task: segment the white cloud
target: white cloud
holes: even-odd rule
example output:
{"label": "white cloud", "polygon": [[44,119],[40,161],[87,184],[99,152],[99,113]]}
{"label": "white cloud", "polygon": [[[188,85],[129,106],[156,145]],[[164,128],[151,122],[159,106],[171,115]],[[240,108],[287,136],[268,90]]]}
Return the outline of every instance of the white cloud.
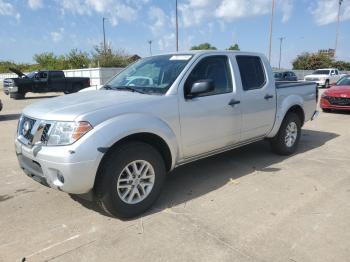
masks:
{"label": "white cloud", "polygon": [[290,18],[292,14],[293,10],[293,0],[283,0],[279,2],[282,12],[282,22],[287,22]]}
{"label": "white cloud", "polygon": [[175,45],[175,33],[173,33],[175,29],[174,15],[169,15],[164,12],[161,8],[154,6],[150,6],[148,13],[148,17],[150,22],[149,27],[154,38],[157,44],[160,51],[164,51]]}
{"label": "white cloud", "polygon": [[61,6],[63,13],[68,12],[79,15],[92,15],[95,13],[97,13],[108,18],[108,20],[114,27],[118,24],[120,20],[125,21],[132,21],[136,19],[138,11],[142,6],[144,4],[148,2],[148,0],[134,1],[136,0],[62,0],[58,2]]}
{"label": "white cloud", "polygon": [[61,27],[58,31],[52,32],[50,33],[52,41],[56,43],[62,40],[63,38],[64,30],[65,29]]}
{"label": "white cloud", "polygon": [[43,0],[28,0],[28,4],[30,8],[34,10],[43,7]]}
{"label": "white cloud", "polygon": [[11,3],[9,3],[3,0],[0,0],[0,16],[9,16],[14,17],[18,22],[20,19],[20,14]]}
{"label": "white cloud", "polygon": [[[319,25],[324,25],[332,23],[337,21],[338,7],[338,1],[336,0],[332,1],[326,0],[318,0],[316,6],[315,5],[315,1],[310,7],[310,9],[313,16],[315,22]],[[341,8],[341,12],[340,17],[342,21],[350,19],[350,1],[343,1]]]}
{"label": "white cloud", "polygon": [[[223,21],[230,22],[240,18],[269,14],[271,11],[271,0],[189,0],[178,7],[182,15],[182,22],[185,27],[197,26],[207,19],[222,19]],[[282,21],[284,22],[288,21],[291,16],[293,9],[293,4],[294,0],[277,0],[276,10],[282,13]]]}

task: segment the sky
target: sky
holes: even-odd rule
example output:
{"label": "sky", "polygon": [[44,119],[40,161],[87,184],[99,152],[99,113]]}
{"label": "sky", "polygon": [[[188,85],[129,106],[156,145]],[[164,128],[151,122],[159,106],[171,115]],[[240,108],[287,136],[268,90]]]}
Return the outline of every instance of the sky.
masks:
{"label": "sky", "polygon": [[[149,55],[149,46],[148,41],[152,39],[152,50],[153,54],[175,51],[175,0],[0,0],[0,60],[11,60],[17,62],[33,62],[33,54],[47,52],[63,54],[74,48],[84,51],[91,52],[94,46],[103,41],[102,26],[102,18],[107,17],[105,24],[107,41],[116,49],[124,50],[127,54]],[[179,0],[179,51],[187,51],[192,46],[207,41],[219,49],[224,49],[237,42],[242,51],[253,51],[268,54],[269,36],[269,28],[272,0]],[[277,66],[279,58],[279,37],[285,37],[282,47],[282,67],[291,69],[291,62],[298,55],[304,52],[315,52],[321,49],[334,48],[335,42],[338,7],[339,0],[276,0],[273,26],[271,66]],[[350,0],[342,0],[337,58],[343,60],[350,61]]]}

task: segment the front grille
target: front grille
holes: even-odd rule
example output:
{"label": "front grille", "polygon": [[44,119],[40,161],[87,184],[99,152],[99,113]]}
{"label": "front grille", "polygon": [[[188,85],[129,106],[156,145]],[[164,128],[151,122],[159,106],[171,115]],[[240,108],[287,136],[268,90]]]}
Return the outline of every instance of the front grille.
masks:
{"label": "front grille", "polygon": [[22,116],[19,121],[18,127],[17,134],[19,140],[26,145],[31,146],[39,142],[43,143],[41,144],[46,144],[48,141],[52,125],[52,121],[37,120],[26,116]]}
{"label": "front grille", "polygon": [[6,88],[12,86],[13,82],[12,80],[4,80],[3,83],[3,87]]}
{"label": "front grille", "polygon": [[317,81],[320,79],[316,78],[307,78],[304,80],[309,81]]}
{"label": "front grille", "polygon": [[331,105],[346,106],[350,106],[350,98],[334,97],[326,97],[326,98],[329,102]]}
{"label": "front grille", "polygon": [[48,140],[49,136],[49,132],[51,125],[52,124],[45,124],[45,125],[42,132],[41,138],[41,142],[46,143]]}

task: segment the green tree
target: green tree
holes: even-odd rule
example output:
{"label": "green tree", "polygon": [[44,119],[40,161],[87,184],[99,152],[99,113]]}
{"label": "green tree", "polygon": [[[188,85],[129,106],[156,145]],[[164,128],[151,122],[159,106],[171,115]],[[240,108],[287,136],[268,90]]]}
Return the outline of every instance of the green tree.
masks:
{"label": "green tree", "polygon": [[293,66],[293,69],[300,70],[313,70],[317,69],[322,68],[332,67],[333,63],[333,61],[328,55],[320,53],[304,53],[300,55],[292,62]]}
{"label": "green tree", "polygon": [[62,56],[57,56],[55,55],[51,52],[44,52],[46,53],[36,54],[35,54],[33,58],[36,62],[39,65],[40,69],[54,70],[58,70],[67,69],[68,67],[67,60],[66,62],[65,56],[61,55]]}
{"label": "green tree", "polygon": [[230,46],[227,50],[235,50],[240,51],[239,45],[237,43],[235,44]]}
{"label": "green tree", "polygon": [[218,49],[214,46],[213,46],[209,43],[203,43],[201,44],[200,44],[196,46],[192,46],[191,49],[192,50],[216,50]]}
{"label": "green tree", "polygon": [[86,68],[90,66],[91,60],[88,53],[80,51],[77,49],[72,49],[65,57],[66,62],[68,67],[72,69],[82,68]]}
{"label": "green tree", "polygon": [[106,67],[124,67],[130,64],[129,56],[122,50],[114,50],[111,46],[107,46],[105,51],[102,43],[99,45],[94,47],[94,49],[92,53],[92,61],[95,66]]}
{"label": "green tree", "polygon": [[340,70],[346,71],[350,70],[350,62],[340,61],[334,61],[333,64],[332,68],[333,67],[334,67]]}

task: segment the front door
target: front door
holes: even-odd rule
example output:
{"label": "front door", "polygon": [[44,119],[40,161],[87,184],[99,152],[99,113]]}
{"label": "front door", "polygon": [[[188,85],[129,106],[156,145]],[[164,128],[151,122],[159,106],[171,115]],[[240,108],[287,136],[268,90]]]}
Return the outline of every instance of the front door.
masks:
{"label": "front door", "polygon": [[275,120],[276,106],[276,94],[274,80],[267,77],[267,71],[262,62],[260,57],[247,55],[237,55],[236,59],[239,71],[240,80],[239,82],[240,86],[239,90],[242,92],[241,97],[242,124],[241,135],[241,140],[243,141],[261,137],[266,135],[272,128]]}
{"label": "front door", "polygon": [[50,91],[48,89],[48,72],[46,71],[40,71],[35,75],[34,84],[34,92],[41,93]]}
{"label": "front door", "polygon": [[[183,86],[179,90],[179,103],[183,157],[187,158],[202,154],[231,145],[239,140],[240,132],[241,118],[239,98],[235,91],[236,89],[233,85],[232,80],[230,59],[226,56],[222,55],[206,56],[194,65],[183,81]],[[193,98],[188,98],[187,95],[193,83],[205,79],[211,79],[214,83],[214,90]]]}

